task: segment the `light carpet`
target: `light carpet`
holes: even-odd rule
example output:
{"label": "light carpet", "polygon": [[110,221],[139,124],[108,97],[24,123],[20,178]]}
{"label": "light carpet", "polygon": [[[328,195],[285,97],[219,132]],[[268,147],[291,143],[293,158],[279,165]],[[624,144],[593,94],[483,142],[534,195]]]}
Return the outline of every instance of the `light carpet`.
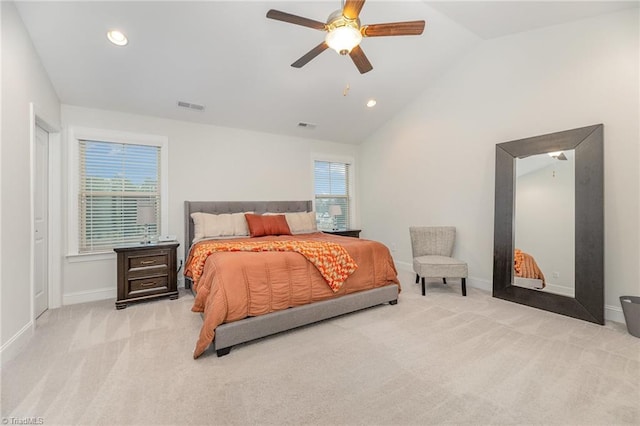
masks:
{"label": "light carpet", "polygon": [[640,340],[628,334],[624,325],[613,323],[601,326],[492,298],[489,293],[470,287],[467,298],[461,296],[459,284],[429,283],[427,296],[423,298],[409,273],[403,279],[403,289],[397,306],[383,305],[235,347],[229,355],[218,359],[211,350],[196,361],[191,356],[202,322],[200,315],[189,311],[194,297],[183,291],[178,300],[162,300],[132,305],[118,312],[112,300],[68,306],[46,312],[37,322],[36,334],[22,354],[2,367],[1,415],[5,419],[40,418],[45,425],[58,424],[217,424],[248,425],[257,424],[380,425],[425,424],[640,424]]}

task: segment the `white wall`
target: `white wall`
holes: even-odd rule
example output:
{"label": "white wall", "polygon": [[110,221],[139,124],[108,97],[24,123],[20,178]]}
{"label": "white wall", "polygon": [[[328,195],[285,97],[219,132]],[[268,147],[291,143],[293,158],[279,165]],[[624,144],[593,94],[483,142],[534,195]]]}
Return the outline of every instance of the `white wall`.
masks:
{"label": "white wall", "polygon": [[[178,241],[183,242],[184,227],[183,220],[183,204],[185,200],[307,200],[313,198],[313,181],[312,154],[356,158],[357,146],[205,125],[73,106],[62,105],[62,118],[64,129],[73,126],[167,136],[169,141],[169,233],[178,235]],[[116,264],[114,255],[107,260],[84,262],[72,257],[66,259],[63,266],[64,296],[65,304],[115,296],[116,282]],[[182,245],[179,250],[179,259],[183,258]],[[66,164],[62,170],[67,170],[74,165]],[[66,136],[63,145],[68,143]]]}
{"label": "white wall", "polygon": [[411,256],[408,229],[410,225],[454,225],[459,229],[455,254],[469,263],[470,284],[490,289],[492,278],[495,143],[499,143],[604,122],[605,148],[605,293],[608,316],[619,315],[619,295],[640,295],[639,250],[639,101],[639,50],[638,10],[618,13],[486,41],[464,58],[416,101],[408,106],[361,146],[360,203],[363,230],[367,236],[398,245],[394,254],[401,267],[410,268]]}
{"label": "white wall", "polygon": [[60,123],[60,104],[13,3],[1,2],[1,68],[2,72],[1,83],[2,100],[1,161],[1,257],[2,267],[0,272],[1,326],[1,344],[3,360],[11,356],[32,333],[30,273],[31,198],[30,191],[31,168],[30,139],[31,120],[30,103],[34,103],[39,113],[55,125]]}

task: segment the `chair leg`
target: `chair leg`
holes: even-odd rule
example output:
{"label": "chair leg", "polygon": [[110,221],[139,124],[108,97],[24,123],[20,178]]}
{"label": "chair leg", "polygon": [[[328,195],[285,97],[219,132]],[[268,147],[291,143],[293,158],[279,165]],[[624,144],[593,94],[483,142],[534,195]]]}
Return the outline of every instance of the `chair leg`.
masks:
{"label": "chair leg", "polygon": [[416,274],[416,278],[415,283],[418,284],[419,282],[419,278],[420,280],[419,274]]}
{"label": "chair leg", "polygon": [[425,296],[426,294],[426,288],[425,279],[423,276],[421,280],[422,284],[422,295]]}
{"label": "chair leg", "polygon": [[446,284],[447,284],[446,278],[443,277],[443,283]]}
{"label": "chair leg", "polygon": [[465,296],[466,296],[466,278],[462,278],[461,281],[462,291],[462,295]]}

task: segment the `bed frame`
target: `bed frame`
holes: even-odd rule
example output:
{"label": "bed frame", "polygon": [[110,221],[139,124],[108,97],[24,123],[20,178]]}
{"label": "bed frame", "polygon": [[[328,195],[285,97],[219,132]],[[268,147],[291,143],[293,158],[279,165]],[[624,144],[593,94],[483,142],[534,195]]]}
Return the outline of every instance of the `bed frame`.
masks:
{"label": "bed frame", "polygon": [[[213,345],[218,357],[226,355],[230,352],[232,346],[331,318],[386,303],[393,305],[397,304],[399,289],[395,283],[390,285],[347,295],[337,298],[313,303],[242,320],[234,322],[221,324],[216,329]],[[212,201],[185,201],[184,207],[185,219],[185,263],[188,256],[194,234],[194,224],[190,213],[199,212],[216,214],[252,211],[258,214],[269,212],[280,213],[313,211],[312,201],[236,201],[232,202]],[[185,277],[185,288],[191,288],[191,280]]]}

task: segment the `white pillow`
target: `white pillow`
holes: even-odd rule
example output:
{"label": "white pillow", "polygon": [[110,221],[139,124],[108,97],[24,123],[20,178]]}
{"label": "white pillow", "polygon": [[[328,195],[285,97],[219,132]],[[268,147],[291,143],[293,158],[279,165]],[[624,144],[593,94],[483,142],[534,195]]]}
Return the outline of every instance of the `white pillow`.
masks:
{"label": "white pillow", "polygon": [[[292,234],[297,234],[310,233],[317,232],[317,228],[316,217],[315,212],[297,212],[295,213],[284,213],[287,223],[289,227]],[[265,213],[265,215],[272,215],[283,214],[283,213]]]}
{"label": "white pillow", "polygon": [[[205,238],[235,236],[248,236],[249,232],[245,217],[245,213],[220,214],[219,215],[199,212],[191,213],[194,224],[194,236],[193,243]],[[249,214],[254,212],[245,212]]]}
{"label": "white pillow", "polygon": [[289,213],[285,214],[286,219],[292,233],[292,234],[296,234],[317,232],[316,214],[312,211],[313,212]]}

